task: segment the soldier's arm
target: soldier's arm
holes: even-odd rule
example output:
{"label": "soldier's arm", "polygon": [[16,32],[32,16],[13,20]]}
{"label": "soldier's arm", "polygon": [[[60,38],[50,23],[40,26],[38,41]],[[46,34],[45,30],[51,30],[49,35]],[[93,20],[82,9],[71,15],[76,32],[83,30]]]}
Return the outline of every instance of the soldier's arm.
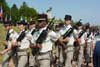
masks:
{"label": "soldier's arm", "polygon": [[48,34],[50,37],[52,41],[56,42],[58,39],[58,38],[57,34],[53,31],[49,31],[49,34]]}
{"label": "soldier's arm", "polygon": [[8,40],[7,45],[8,43],[7,48],[0,52],[1,55],[3,55],[9,51],[11,50],[11,42],[9,41]]}
{"label": "soldier's arm", "polygon": [[63,39],[63,37],[61,37],[59,38],[60,42],[64,43],[62,42],[68,42],[69,41],[69,37],[67,37]]}
{"label": "soldier's arm", "polygon": [[3,41],[3,45],[7,46],[7,41]]}
{"label": "soldier's arm", "polygon": [[35,47],[34,44],[33,35],[32,37],[31,33],[28,33],[26,36],[30,43],[30,48],[34,48]]}
{"label": "soldier's arm", "polygon": [[78,38],[78,34],[79,35],[77,31],[76,32],[75,28],[73,34],[75,42],[78,42],[76,43],[80,44],[81,40],[82,39]]}

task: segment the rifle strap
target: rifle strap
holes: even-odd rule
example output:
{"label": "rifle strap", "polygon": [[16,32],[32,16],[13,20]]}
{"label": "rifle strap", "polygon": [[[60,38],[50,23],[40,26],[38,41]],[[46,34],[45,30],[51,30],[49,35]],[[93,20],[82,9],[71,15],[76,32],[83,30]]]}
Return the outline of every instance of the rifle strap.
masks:
{"label": "rifle strap", "polygon": [[70,28],[64,33],[63,37],[65,38],[66,37],[70,37],[71,33],[72,35],[73,29],[72,27]]}
{"label": "rifle strap", "polygon": [[79,34],[78,38],[81,38],[85,32],[83,31],[82,30]]}
{"label": "rifle strap", "polygon": [[36,29],[35,29],[31,32],[32,36],[36,31]]}
{"label": "rifle strap", "polygon": [[87,35],[87,39],[91,34],[91,33],[90,31]]}
{"label": "rifle strap", "polygon": [[17,41],[21,42],[24,38],[26,34],[24,30],[22,33],[21,31],[21,33],[17,39]]}

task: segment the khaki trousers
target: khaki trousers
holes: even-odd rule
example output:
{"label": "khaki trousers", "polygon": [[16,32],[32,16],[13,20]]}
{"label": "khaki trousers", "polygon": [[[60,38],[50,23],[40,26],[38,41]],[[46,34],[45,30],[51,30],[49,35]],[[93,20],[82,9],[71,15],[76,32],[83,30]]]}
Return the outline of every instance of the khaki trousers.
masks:
{"label": "khaki trousers", "polygon": [[73,54],[74,47],[69,47],[65,50],[66,56],[65,67],[72,67]]}
{"label": "khaki trousers", "polygon": [[38,67],[50,67],[51,54],[51,52],[45,52],[47,53],[39,54],[36,56],[36,60]]}
{"label": "khaki trousers", "polygon": [[26,67],[26,66],[28,62],[28,52],[22,51],[24,52],[18,52],[18,63],[17,67]]}

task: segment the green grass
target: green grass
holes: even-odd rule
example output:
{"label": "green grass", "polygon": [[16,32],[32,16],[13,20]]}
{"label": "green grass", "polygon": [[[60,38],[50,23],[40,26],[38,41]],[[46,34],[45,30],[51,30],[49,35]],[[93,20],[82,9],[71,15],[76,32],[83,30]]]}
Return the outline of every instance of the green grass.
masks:
{"label": "green grass", "polygon": [[[1,25],[0,23],[0,50],[1,52],[4,48],[3,43],[5,39],[5,30],[2,23]],[[0,63],[1,63],[3,56],[0,56]]]}

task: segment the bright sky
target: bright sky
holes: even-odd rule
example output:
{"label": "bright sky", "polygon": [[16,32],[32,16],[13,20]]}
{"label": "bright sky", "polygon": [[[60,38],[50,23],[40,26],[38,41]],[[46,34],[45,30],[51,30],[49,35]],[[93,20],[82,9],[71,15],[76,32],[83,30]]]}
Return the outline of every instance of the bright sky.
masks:
{"label": "bright sky", "polygon": [[9,6],[11,7],[14,3],[19,7],[21,6],[24,1],[28,4],[27,5],[34,8],[40,13],[46,12],[46,10],[50,7],[54,8],[52,10],[53,16],[56,16],[56,18],[62,18],[63,19],[65,15],[65,14],[69,14],[72,15],[74,21],[79,21],[77,20],[82,19],[82,22],[87,23],[85,22],[89,22],[93,25],[94,24],[98,25],[96,24],[100,24],[99,21],[100,23],[100,14],[99,16],[100,10],[100,0],[6,0]]}

